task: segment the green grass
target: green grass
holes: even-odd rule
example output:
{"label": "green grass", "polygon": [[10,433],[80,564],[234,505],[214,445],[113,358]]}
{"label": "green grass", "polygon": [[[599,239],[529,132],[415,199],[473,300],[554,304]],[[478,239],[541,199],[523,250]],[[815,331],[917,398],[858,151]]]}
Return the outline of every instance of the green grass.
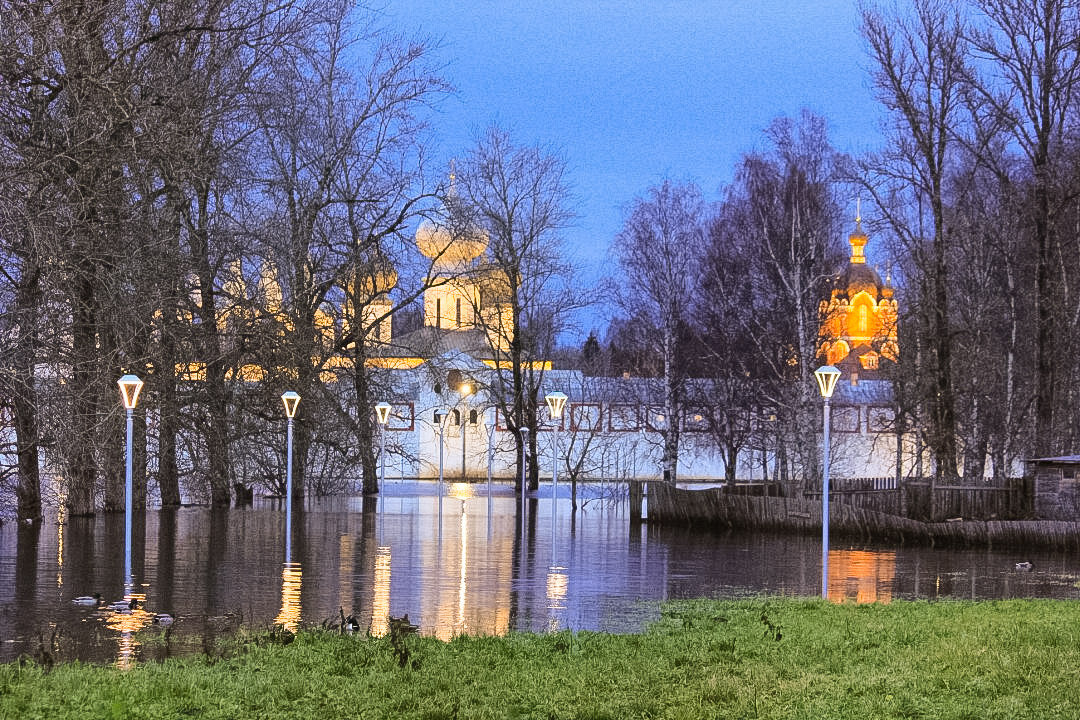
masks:
{"label": "green grass", "polygon": [[51,670],[15,663],[0,666],[0,718],[338,718],[690,718],[972,718],[1080,718],[1080,603],[1068,601],[898,602],[887,605],[835,605],[813,600],[762,599],[741,601],[691,601],[666,604],[662,618],[643,635],[617,635],[566,631],[548,635],[514,634],[504,637],[462,637],[448,643],[415,635],[406,639],[409,657],[403,669],[389,640],[304,631],[287,645],[267,635],[236,639],[221,658],[196,657],[144,664],[128,671],[77,663],[61,664]]}

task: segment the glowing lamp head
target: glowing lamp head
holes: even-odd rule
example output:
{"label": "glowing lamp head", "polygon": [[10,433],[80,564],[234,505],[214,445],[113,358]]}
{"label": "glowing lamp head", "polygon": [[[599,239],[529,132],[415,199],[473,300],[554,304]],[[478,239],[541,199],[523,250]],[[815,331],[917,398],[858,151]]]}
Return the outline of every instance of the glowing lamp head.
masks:
{"label": "glowing lamp head", "polygon": [[379,424],[384,426],[388,423],[390,412],[392,407],[389,403],[381,402],[375,405],[376,418]]}
{"label": "glowing lamp head", "polygon": [[290,419],[294,418],[301,398],[299,394],[293,391],[286,391],[281,397],[287,417]]}
{"label": "glowing lamp head", "polygon": [[140,378],[132,374],[126,374],[117,381],[120,389],[124,406],[127,410],[132,410],[136,407],[142,387],[144,383]]}
{"label": "glowing lamp head", "polygon": [[545,397],[552,419],[561,419],[568,396],[561,392],[555,392],[547,395]]}
{"label": "glowing lamp head", "polygon": [[468,396],[473,392],[473,388],[471,384],[465,381],[460,387],[460,393],[464,396]]}
{"label": "glowing lamp head", "polygon": [[826,400],[832,397],[838,379],[841,373],[835,366],[829,365],[818,368],[815,372],[815,376],[821,396]]}

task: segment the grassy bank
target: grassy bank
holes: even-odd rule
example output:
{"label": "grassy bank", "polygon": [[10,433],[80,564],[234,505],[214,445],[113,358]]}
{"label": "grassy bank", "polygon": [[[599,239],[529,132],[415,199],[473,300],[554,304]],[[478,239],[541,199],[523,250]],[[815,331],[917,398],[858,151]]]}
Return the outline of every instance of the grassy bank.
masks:
{"label": "grassy bank", "polygon": [[302,633],[289,643],[269,634],[237,641],[221,655],[146,664],[129,671],[81,664],[58,665],[49,672],[32,664],[0,666],[0,718],[335,718],[859,718],[1080,718],[1080,603],[1063,601],[899,602],[888,605],[834,605],[812,600],[763,599],[746,601],[693,601],[668,604],[661,620],[642,635],[608,635],[583,632],[458,639],[448,643],[411,635],[395,648],[389,640],[316,632]]}

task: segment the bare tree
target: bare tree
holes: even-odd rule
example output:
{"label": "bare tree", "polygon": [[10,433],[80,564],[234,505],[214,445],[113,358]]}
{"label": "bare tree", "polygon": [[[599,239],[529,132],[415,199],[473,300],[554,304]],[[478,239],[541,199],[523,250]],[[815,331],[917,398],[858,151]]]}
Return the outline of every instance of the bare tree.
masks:
{"label": "bare tree", "polygon": [[1073,0],[980,0],[972,3],[986,23],[972,26],[967,37],[978,60],[971,89],[979,96],[981,111],[993,116],[993,121],[1003,123],[1024,154],[1032,176],[1031,202],[1027,204],[1035,262],[1035,439],[1035,453],[1044,454],[1060,449],[1056,424],[1074,415],[1073,406],[1061,402],[1064,385],[1058,376],[1069,373],[1062,363],[1071,361],[1058,348],[1066,342],[1073,307],[1059,318],[1060,292],[1067,280],[1056,261],[1069,229],[1058,228],[1059,215],[1075,192],[1060,194],[1061,181],[1070,171],[1066,149],[1073,124],[1077,90],[1080,86],[1080,51],[1075,40],[1080,33],[1080,5]]}
{"label": "bare tree", "polygon": [[[391,258],[401,257],[406,225],[416,215],[423,126],[418,112],[446,86],[429,68],[426,45],[390,35],[373,24],[356,26],[349,2],[332,2],[304,45],[286,56],[274,72],[274,101],[261,109],[259,122],[264,154],[261,171],[262,188],[281,210],[273,218],[282,231],[264,247],[284,286],[285,341],[280,358],[287,373],[271,382],[287,383],[304,397],[296,421],[296,488],[303,494],[309,454],[320,417],[352,418],[366,492],[377,492],[370,371],[365,346],[377,325],[388,321],[394,306],[374,302],[392,289]],[[331,359],[347,349],[351,355],[355,413],[339,413],[341,400],[321,379]],[[356,74],[348,69],[359,52],[366,65]],[[349,307],[349,318],[341,318],[342,307]]]}
{"label": "bare tree", "polygon": [[535,488],[538,478],[536,443],[538,412],[544,401],[539,397],[545,366],[542,359],[554,350],[554,341],[572,309],[583,304],[580,294],[573,292],[570,282],[571,271],[561,254],[559,232],[571,221],[565,162],[553,152],[537,145],[517,145],[506,131],[493,126],[481,135],[461,165],[460,184],[463,206],[489,234],[487,280],[479,298],[478,324],[485,330],[497,370],[489,390],[516,439],[516,457],[521,458],[522,428],[529,429],[529,483]]}
{"label": "bare tree", "polygon": [[[939,0],[918,0],[910,14],[888,18],[875,9],[863,8],[861,32],[867,41],[874,64],[873,78],[880,100],[896,118],[888,152],[867,161],[867,170],[875,175],[868,185],[891,229],[912,255],[919,277],[913,278],[924,290],[917,295],[925,321],[925,346],[929,372],[918,371],[932,379],[923,392],[929,412],[929,438],[938,477],[957,477],[957,453],[952,360],[952,336],[949,324],[949,230],[946,225],[945,185],[951,153],[964,108],[961,95],[965,76],[963,26],[957,11]],[[897,206],[893,201],[898,193],[911,193],[910,202]],[[924,226],[922,213],[909,214],[910,208],[927,208],[929,227]]]}
{"label": "bare tree", "polygon": [[[728,245],[713,252],[721,263],[726,254],[741,258],[746,268],[739,278],[750,286],[730,285],[720,306],[732,327],[728,343],[751,343],[752,353],[740,352],[748,377],[759,390],[762,404],[777,414],[778,436],[789,442],[795,457],[789,459],[786,447],[778,448],[781,479],[797,493],[805,481],[817,475],[819,457],[813,437],[804,429],[817,426],[820,413],[812,376],[817,363],[821,299],[826,297],[833,271],[842,257],[835,249],[837,230],[835,191],[837,158],[828,141],[824,120],[805,111],[798,121],[782,118],[773,122],[767,134],[772,146],[770,152],[746,155],[737,170],[736,179],[727,192],[713,239]],[[730,366],[722,377],[733,377]]]}
{"label": "bare tree", "polygon": [[699,274],[704,235],[704,205],[699,188],[691,184],[679,185],[666,181],[634,202],[622,229],[615,240],[615,251],[626,281],[621,288],[619,303],[629,313],[640,312],[655,330],[655,347],[662,362],[662,392],[665,421],[660,431],[663,441],[662,468],[665,481],[676,482],[681,423],[684,407],[686,374],[678,354],[679,329],[689,322],[695,280]]}

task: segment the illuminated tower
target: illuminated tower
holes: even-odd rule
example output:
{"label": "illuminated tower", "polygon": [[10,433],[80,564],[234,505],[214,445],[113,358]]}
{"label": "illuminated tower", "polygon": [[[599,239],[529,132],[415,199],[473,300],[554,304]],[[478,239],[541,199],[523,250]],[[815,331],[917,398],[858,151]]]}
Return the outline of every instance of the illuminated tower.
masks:
{"label": "illuminated tower", "polygon": [[875,377],[882,361],[895,361],[898,355],[897,332],[897,306],[890,276],[883,282],[878,273],[866,263],[865,249],[868,239],[861,226],[861,218],[857,214],[855,228],[849,237],[851,254],[847,265],[834,277],[829,299],[821,302],[820,310],[822,319],[818,356],[822,361],[839,367],[845,374],[870,378]]}
{"label": "illuminated tower", "polygon": [[508,282],[501,270],[483,262],[489,241],[488,233],[471,221],[454,187],[454,177],[451,173],[451,186],[446,200],[444,218],[441,222],[425,220],[416,231],[416,243],[421,253],[432,261],[432,269],[424,295],[423,323],[425,327],[448,331],[485,330],[491,347],[506,351],[513,334]]}

